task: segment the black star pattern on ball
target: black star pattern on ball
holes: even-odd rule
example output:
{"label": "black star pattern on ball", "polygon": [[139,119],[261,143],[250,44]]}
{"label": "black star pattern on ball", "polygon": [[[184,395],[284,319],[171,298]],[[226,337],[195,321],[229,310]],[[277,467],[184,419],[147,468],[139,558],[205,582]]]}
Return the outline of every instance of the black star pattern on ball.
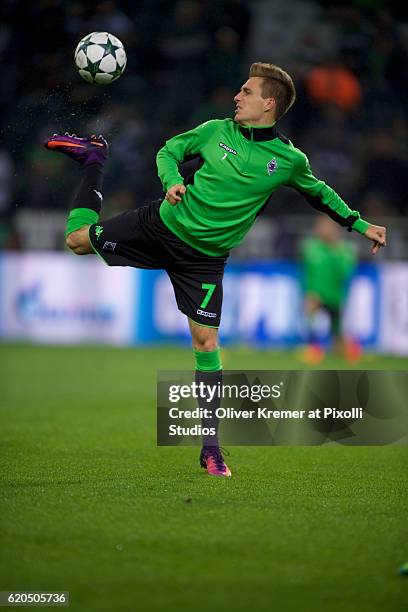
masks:
{"label": "black star pattern on ball", "polygon": [[85,42],[81,42],[78,48],[77,53],[82,50],[85,54],[87,49],[90,45],[89,41],[83,41]]}
{"label": "black star pattern on ball", "polygon": [[108,39],[107,43],[102,44],[98,43],[98,45],[104,49],[104,53],[103,57],[104,57],[110,54],[115,58],[116,58],[115,53],[116,50],[120,48],[120,46],[119,45],[115,45],[110,41],[112,40]]}
{"label": "black star pattern on ball", "polygon": [[92,35],[90,34],[81,40],[78,46],[78,51],[82,49],[83,50],[85,51],[87,47],[91,44],[95,44],[94,43],[90,43],[90,40]]}
{"label": "black star pattern on ball", "polygon": [[99,65],[100,61],[98,61],[94,63],[92,62],[88,59],[86,70],[90,73],[93,79],[94,79],[96,75],[99,71]]}
{"label": "black star pattern on ball", "polygon": [[115,71],[110,73],[112,76],[112,82],[118,78],[123,72],[123,67],[119,67],[117,64],[117,67]]}

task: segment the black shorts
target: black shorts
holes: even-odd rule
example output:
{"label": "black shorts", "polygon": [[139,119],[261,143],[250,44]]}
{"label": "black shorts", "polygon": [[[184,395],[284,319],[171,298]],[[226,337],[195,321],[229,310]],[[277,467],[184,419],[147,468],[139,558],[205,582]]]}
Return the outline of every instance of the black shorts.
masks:
{"label": "black shorts", "polygon": [[323,303],[322,302],[321,307],[325,312],[327,312],[330,318],[331,330],[334,335],[339,335],[341,328],[341,311],[340,307],[335,307],[329,306]]}
{"label": "black shorts", "polygon": [[202,253],[189,246],[168,229],[162,221],[159,212],[161,200],[157,200],[148,205],[124,213],[112,218],[90,226],[89,235],[92,247],[104,260],[109,266],[128,266],[147,269],[164,269],[168,274],[173,286],[179,310],[196,323],[212,327],[220,327],[223,292],[222,285],[224,270],[228,257],[213,257]]}

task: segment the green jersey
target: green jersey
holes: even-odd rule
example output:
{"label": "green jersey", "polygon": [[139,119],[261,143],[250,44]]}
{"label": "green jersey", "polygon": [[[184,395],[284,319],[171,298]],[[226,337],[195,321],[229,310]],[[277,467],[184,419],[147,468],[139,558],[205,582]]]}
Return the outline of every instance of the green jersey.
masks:
{"label": "green jersey", "polygon": [[304,195],[312,206],[327,213],[340,224],[361,233],[365,232],[369,224],[361,219],[359,213],[350,209],[334,190],[313,176],[306,156],[272,126],[260,127],[244,127],[230,119],[209,121],[187,132],[171,138],[157,154],[158,173],[165,191],[174,185],[184,183],[178,166],[188,158],[199,156],[202,162],[181,201],[173,206],[164,199],[159,210],[163,222],[173,233],[190,246],[208,255],[223,256],[240,243],[275,190],[284,185],[292,187]]}
{"label": "green jersey", "polygon": [[345,242],[328,243],[317,237],[305,239],[301,247],[301,257],[303,272],[303,281],[305,292],[313,294],[320,298],[321,302],[328,307],[337,308],[342,306],[346,296],[348,283],[356,266],[356,256],[353,248]]}

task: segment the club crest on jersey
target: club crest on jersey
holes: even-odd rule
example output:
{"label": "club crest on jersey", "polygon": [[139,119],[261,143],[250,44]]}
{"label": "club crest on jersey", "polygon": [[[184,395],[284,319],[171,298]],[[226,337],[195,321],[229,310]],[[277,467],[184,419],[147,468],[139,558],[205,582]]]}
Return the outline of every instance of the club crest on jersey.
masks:
{"label": "club crest on jersey", "polygon": [[278,168],[277,160],[274,158],[273,158],[268,162],[267,166],[267,170],[269,176],[270,175]]}

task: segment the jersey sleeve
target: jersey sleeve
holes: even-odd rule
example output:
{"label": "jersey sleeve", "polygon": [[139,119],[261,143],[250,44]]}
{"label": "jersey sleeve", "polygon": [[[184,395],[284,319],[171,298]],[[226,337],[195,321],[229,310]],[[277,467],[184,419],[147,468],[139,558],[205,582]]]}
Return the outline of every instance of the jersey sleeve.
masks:
{"label": "jersey sleeve", "polygon": [[350,232],[352,228],[363,235],[369,227],[369,223],[362,219],[359,212],[351,209],[349,207],[336,192],[323,181],[318,179],[313,174],[308,159],[303,153],[299,152],[300,153],[295,163],[288,186],[295,188],[300,194],[304,196],[310,205],[317,210],[325,213],[342,226],[347,227]]}
{"label": "jersey sleeve", "polygon": [[203,145],[213,132],[215,127],[216,121],[208,121],[191,130],[181,134],[177,135],[166,142],[164,146],[158,151],[156,158],[158,172],[164,191],[166,191],[175,184],[184,184],[183,178],[179,171],[179,166],[187,157],[199,154]]}

